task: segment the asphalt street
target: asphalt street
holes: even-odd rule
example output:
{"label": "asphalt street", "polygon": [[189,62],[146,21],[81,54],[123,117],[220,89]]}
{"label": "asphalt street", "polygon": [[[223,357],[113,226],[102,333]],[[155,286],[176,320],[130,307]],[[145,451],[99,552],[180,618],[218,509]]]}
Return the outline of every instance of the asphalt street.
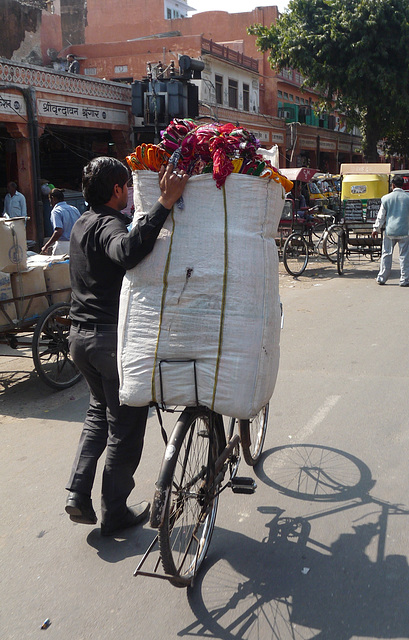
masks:
{"label": "asphalt street", "polygon": [[[222,495],[210,550],[192,589],[177,589],[159,579],[132,575],[155,533],[147,525],[125,532],[122,538],[101,538],[99,526],[73,525],[64,510],[67,481],[87,404],[87,391],[83,382],[61,393],[48,389],[37,379],[30,356],[22,360],[3,347],[0,373],[1,489],[0,552],[0,639],[5,640],[29,640],[41,637],[58,640],[175,640],[179,638],[210,638],[246,640],[341,640],[409,637],[409,545],[406,527],[409,523],[409,398],[408,347],[409,288],[399,288],[397,268],[385,287],[376,285],[377,264],[366,261],[361,264],[346,263],[343,278],[330,263],[313,263],[299,280],[286,275],[280,264],[280,292],[285,312],[279,376],[272,400],[264,454],[255,472],[242,463],[240,475],[255,475],[258,487],[254,495],[235,495],[226,490]],[[156,416],[149,419],[145,450],[129,504],[153,497],[154,484],[164,449]],[[92,496],[99,517],[100,469]],[[165,423],[169,431],[176,417],[166,415]],[[39,629],[47,618],[50,622],[48,629]]]}

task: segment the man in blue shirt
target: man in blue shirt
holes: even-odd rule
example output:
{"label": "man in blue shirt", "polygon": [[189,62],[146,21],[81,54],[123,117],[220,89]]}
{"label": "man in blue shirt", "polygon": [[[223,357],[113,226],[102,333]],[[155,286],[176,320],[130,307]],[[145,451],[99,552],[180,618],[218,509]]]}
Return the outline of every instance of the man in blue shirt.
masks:
{"label": "man in blue shirt", "polygon": [[17,186],[15,182],[9,182],[7,186],[7,193],[4,200],[4,208],[3,215],[8,218],[21,217],[27,217],[27,213],[26,200],[23,194],[17,191]]}
{"label": "man in blue shirt", "polygon": [[392,267],[392,258],[394,247],[397,242],[399,247],[400,274],[400,286],[409,286],[409,195],[402,189],[403,185],[403,178],[400,176],[395,176],[392,180],[392,192],[386,195],[381,198],[381,205],[375,222],[373,228],[372,237],[376,238],[379,230],[385,226],[380,267],[376,280],[381,285],[385,284],[390,275]]}
{"label": "man in blue shirt", "polygon": [[64,190],[53,188],[50,194],[50,200],[53,207],[51,214],[51,223],[54,230],[53,234],[41,249],[41,254],[47,254],[50,247],[53,246],[52,255],[60,255],[69,254],[69,248],[71,231],[74,224],[81,215],[77,208],[65,202],[64,195]]}

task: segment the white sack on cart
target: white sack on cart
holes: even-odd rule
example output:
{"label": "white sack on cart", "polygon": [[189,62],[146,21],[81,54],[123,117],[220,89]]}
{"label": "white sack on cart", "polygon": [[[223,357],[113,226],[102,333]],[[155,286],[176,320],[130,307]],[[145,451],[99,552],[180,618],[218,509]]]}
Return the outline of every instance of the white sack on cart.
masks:
{"label": "white sack on cart", "polygon": [[[154,401],[168,405],[190,406],[199,403],[222,414],[243,419],[253,417],[271,398],[276,380],[279,362],[280,312],[278,282],[278,255],[275,237],[284,202],[284,188],[272,180],[232,173],[225,182],[225,194],[217,188],[211,174],[190,177],[184,192],[184,210],[174,207],[173,215],[169,215],[152,252],[138,265],[126,273],[121,291],[118,336],[118,362],[120,381],[120,402],[132,406],[142,406]],[[146,171],[134,172],[135,219],[149,211],[160,195],[157,174]],[[225,235],[225,210],[228,230]]]}

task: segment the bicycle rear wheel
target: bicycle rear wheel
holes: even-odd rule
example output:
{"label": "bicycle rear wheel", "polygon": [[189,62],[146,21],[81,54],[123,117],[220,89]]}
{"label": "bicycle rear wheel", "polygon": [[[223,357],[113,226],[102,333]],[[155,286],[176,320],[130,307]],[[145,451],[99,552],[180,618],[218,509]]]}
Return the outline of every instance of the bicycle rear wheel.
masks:
{"label": "bicycle rear wheel", "polygon": [[269,403],[268,402],[252,420],[239,420],[239,430],[243,456],[247,464],[254,467],[257,463],[261,455],[264,443],[267,428]]}
{"label": "bicycle rear wheel", "polygon": [[188,587],[205,557],[213,533],[218,503],[217,487],[214,482],[214,464],[223,447],[223,424],[219,416],[204,408],[184,409],[177,423],[167,446],[160,476],[168,483],[168,496],[163,519],[159,527],[158,535],[160,552],[163,568],[168,575],[175,576],[169,580],[176,587]]}
{"label": "bicycle rear wheel", "polygon": [[304,271],[308,262],[308,246],[302,234],[298,233],[292,233],[287,239],[284,245],[283,256],[283,262],[286,269],[289,274],[295,276],[301,275]]}

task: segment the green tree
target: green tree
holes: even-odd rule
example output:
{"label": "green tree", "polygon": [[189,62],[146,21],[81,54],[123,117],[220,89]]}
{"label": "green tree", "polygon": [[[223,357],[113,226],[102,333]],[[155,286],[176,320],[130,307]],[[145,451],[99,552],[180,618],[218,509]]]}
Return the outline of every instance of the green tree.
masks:
{"label": "green tree", "polygon": [[330,109],[332,104],[362,130],[365,159],[371,162],[377,161],[376,143],[381,139],[390,136],[391,141],[397,148],[403,144],[402,136],[408,136],[401,124],[409,120],[409,0],[290,0],[288,8],[273,26],[252,25],[247,32],[257,36],[256,44],[260,51],[269,51],[269,60],[272,67],[278,70],[285,68],[297,69],[305,78],[304,86],[313,87],[319,93],[322,105]]}

